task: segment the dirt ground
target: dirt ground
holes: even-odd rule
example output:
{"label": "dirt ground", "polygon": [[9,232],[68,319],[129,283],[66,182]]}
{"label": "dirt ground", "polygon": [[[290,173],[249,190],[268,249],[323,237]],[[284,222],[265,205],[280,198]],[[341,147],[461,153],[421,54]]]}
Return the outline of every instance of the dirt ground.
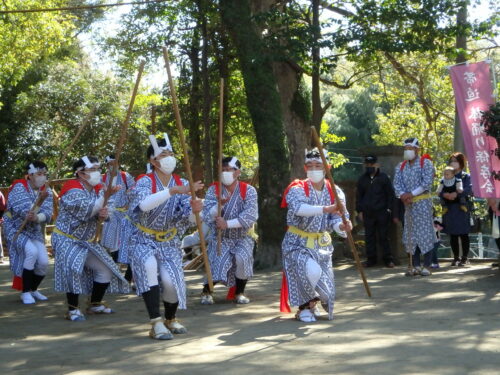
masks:
{"label": "dirt ground", "polygon": [[252,300],[252,304],[240,306],[224,301],[226,289],[216,287],[216,304],[212,306],[199,306],[199,296],[202,273],[187,271],[188,289],[188,309],[177,314],[190,332],[169,341],[155,341],[148,338],[147,314],[142,300],[134,295],[108,296],[107,300],[118,313],[108,316],[90,316],[86,322],[72,323],[63,319],[65,309],[64,296],[53,292],[52,267],[40,290],[49,297],[49,301],[26,307],[21,304],[18,293],[10,288],[11,275],[7,265],[0,265],[0,374],[83,374],[100,375],[123,374],[349,374],[472,374],[483,375],[500,373],[500,278],[498,269],[492,270],[488,263],[478,263],[465,268],[444,267],[430,277],[406,278],[402,267],[390,270],[381,268],[368,269],[367,274],[373,295],[372,299],[367,298],[358,275],[351,264],[336,265],[337,295],[334,321],[323,320],[307,324],[295,321],[292,314],[280,314],[278,309],[281,276],[279,272],[258,273],[248,286],[248,295]]}

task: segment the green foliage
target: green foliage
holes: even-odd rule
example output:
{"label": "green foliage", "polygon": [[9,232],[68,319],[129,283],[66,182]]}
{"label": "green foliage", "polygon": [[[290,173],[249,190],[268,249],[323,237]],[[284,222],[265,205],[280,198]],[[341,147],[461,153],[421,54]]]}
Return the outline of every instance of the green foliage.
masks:
{"label": "green foliage", "polygon": [[330,151],[331,147],[331,144],[339,143],[345,140],[345,137],[338,136],[333,133],[330,133],[329,126],[324,120],[321,125],[321,129],[320,134],[322,142],[325,144],[329,154],[330,160],[330,164],[335,168],[339,167],[345,163],[349,161],[349,159],[345,157],[342,153],[338,153]]}
{"label": "green foliage", "polygon": [[[72,32],[75,28],[73,15],[69,13],[55,12],[39,13],[5,14],[0,15],[0,91],[5,85],[14,84],[20,80],[31,65],[43,58],[51,55],[68,42]],[[67,5],[68,1],[64,0],[3,0],[0,9],[24,9],[46,7],[55,7]]]}
{"label": "green foliage", "polygon": [[[118,139],[120,126],[124,119],[131,91],[130,82],[114,78],[94,71],[83,61],[79,62],[67,60],[51,64],[47,68],[47,78],[34,85],[28,90],[19,94],[13,108],[13,123],[17,130],[18,146],[8,150],[7,170],[0,176],[5,184],[13,175],[22,175],[22,169],[28,158],[42,158],[53,171],[55,166],[61,155],[87,117],[91,120],[64,162],[63,175],[70,176],[72,162],[85,155],[94,155],[102,159],[113,151]],[[156,95],[138,95],[131,123],[127,145],[121,159],[127,169],[145,170],[145,153],[148,129],[145,117],[149,109],[148,104],[159,100]]]}
{"label": "green foliage", "polygon": [[412,136],[419,138],[423,152],[429,153],[438,164],[444,162],[453,150],[454,108],[454,98],[446,67],[448,62],[443,58],[430,59],[428,54],[422,53],[409,55],[400,58],[400,62],[411,76],[415,78],[417,82],[403,78],[400,74],[391,70],[386,70],[381,73],[379,82],[374,82],[378,87],[378,92],[372,96],[379,103],[384,103],[389,106],[388,112],[378,114],[377,119],[379,127],[379,133],[373,137],[378,145],[393,144],[400,144],[404,138]]}

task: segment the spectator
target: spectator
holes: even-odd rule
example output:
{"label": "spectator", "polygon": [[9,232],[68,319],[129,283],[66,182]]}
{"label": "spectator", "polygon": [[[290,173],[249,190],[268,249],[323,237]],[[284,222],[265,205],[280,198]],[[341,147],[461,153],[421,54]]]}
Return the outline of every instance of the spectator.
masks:
{"label": "spectator", "polygon": [[[466,160],[464,155],[459,152],[455,152],[450,156],[448,164],[455,170],[455,178],[462,181],[462,185],[463,191],[449,192],[441,191],[439,196],[446,201],[446,206],[448,209],[443,215],[443,224],[444,228],[443,232],[450,235],[450,242],[454,258],[450,266],[463,266],[467,264],[470,244],[469,236],[470,228],[470,219],[472,188],[470,175],[464,171]],[[462,246],[462,258],[459,257],[459,239]]]}
{"label": "spectator", "polygon": [[378,237],[378,242],[383,252],[383,260],[386,266],[390,268],[394,267],[388,235],[388,231],[391,220],[391,210],[394,204],[394,191],[389,176],[380,170],[376,156],[367,156],[364,161],[365,167],[365,172],[359,179],[357,185],[356,210],[364,224],[367,261],[364,264],[365,268],[377,265],[377,235]]}

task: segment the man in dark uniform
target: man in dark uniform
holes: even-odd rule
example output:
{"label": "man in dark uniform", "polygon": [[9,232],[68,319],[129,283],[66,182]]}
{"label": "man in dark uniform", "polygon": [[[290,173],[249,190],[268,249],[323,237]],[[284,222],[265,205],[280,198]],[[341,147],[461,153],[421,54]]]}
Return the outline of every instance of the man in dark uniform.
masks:
{"label": "man in dark uniform", "polygon": [[364,224],[365,230],[365,237],[367,260],[364,264],[365,267],[370,267],[377,264],[377,234],[378,236],[378,241],[383,252],[383,259],[386,266],[390,268],[394,267],[388,235],[388,231],[391,220],[391,210],[394,205],[394,201],[395,197],[392,183],[388,175],[380,171],[376,156],[365,156],[364,162],[366,171],[359,179],[357,185],[356,210]]}

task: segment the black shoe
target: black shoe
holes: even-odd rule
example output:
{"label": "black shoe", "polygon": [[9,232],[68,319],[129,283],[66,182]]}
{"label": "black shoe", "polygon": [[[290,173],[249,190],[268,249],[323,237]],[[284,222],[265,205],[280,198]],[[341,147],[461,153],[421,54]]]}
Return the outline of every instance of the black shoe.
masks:
{"label": "black shoe", "polygon": [[454,259],[451,264],[452,267],[457,266],[459,265],[460,261],[458,259]]}
{"label": "black shoe", "polygon": [[458,264],[459,267],[462,267],[468,264],[469,263],[467,259],[462,259]]}
{"label": "black shoe", "polygon": [[362,263],[363,267],[367,268],[376,266],[376,262],[366,261]]}
{"label": "black shoe", "polygon": [[395,266],[395,264],[391,261],[387,262],[386,262],[385,266],[388,268],[394,268]]}

